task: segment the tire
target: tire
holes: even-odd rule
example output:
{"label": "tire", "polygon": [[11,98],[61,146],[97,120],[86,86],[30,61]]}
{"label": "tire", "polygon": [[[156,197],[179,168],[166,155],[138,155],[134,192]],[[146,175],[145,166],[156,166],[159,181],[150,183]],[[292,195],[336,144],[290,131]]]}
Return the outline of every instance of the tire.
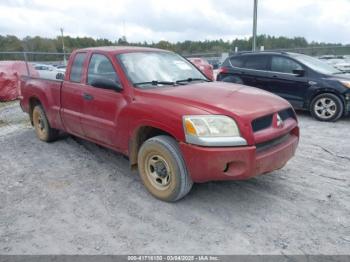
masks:
{"label": "tire", "polygon": [[32,114],[33,118],[33,123],[37,137],[41,140],[47,142],[51,142],[57,139],[59,132],[58,130],[51,128],[43,108],[41,105],[36,105],[33,110]]}
{"label": "tire", "polygon": [[225,77],[220,81],[234,83],[239,84],[243,84],[243,82],[241,78],[237,76],[227,76]]}
{"label": "tire", "polygon": [[312,100],[312,101],[310,105],[310,111],[312,116],[316,119],[320,121],[325,121],[332,122],[336,121],[343,115],[344,111],[344,105],[342,101],[337,95],[330,93],[323,93],[318,95]]}
{"label": "tire", "polygon": [[149,139],[143,143],[138,154],[138,167],[140,176],[147,190],[155,197],[163,201],[172,202],[176,201],[184,197],[191,189],[193,183],[187,171],[186,166],[177,142],[171,137],[165,135],[161,135]]}

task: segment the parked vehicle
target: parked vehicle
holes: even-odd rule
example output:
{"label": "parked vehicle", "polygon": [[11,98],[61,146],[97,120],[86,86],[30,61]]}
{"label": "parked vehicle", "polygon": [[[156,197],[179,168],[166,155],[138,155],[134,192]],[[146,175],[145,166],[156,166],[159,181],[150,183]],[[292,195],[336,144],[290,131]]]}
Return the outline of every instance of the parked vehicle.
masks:
{"label": "parked vehicle", "polygon": [[142,181],[151,194],[164,201],[175,201],[186,195],[190,190],[194,182],[203,182],[215,180],[225,180],[244,179],[282,168],[294,154],[299,140],[299,130],[296,115],[287,101],[272,94],[258,89],[227,83],[211,82],[195,67],[184,58],[171,52],[157,49],[124,47],[107,47],[76,50],[70,57],[64,81],[57,81],[28,78],[23,79],[21,84],[22,90],[21,105],[24,111],[28,113],[39,139],[48,142],[57,138],[59,130],[66,132],[120,152],[129,157],[131,168],[138,168]]}
{"label": "parked vehicle", "polygon": [[350,73],[350,62],[346,61],[339,61],[338,63],[334,64],[334,67],[341,71],[345,73]]}
{"label": "parked vehicle", "polygon": [[206,75],[206,77],[210,79],[210,80],[214,80],[213,67],[212,65],[208,63],[208,61],[203,58],[188,58],[188,60],[192,63],[201,71]]}
{"label": "parked vehicle", "polygon": [[315,58],[301,54],[281,52],[259,52],[257,53],[243,53],[229,57],[223,64],[217,77],[217,80],[227,82],[243,84],[260,88],[278,95],[286,99],[297,109],[302,109],[309,110],[314,118],[321,121],[335,121],[344,115],[348,115],[350,108],[350,77],[337,69]]}
{"label": "parked vehicle", "polygon": [[65,72],[66,71],[66,67],[68,66],[65,65],[60,65],[56,66],[57,71]]}
{"label": "parked vehicle", "polygon": [[325,60],[326,62],[327,63],[339,70],[346,73],[350,73],[350,62],[345,59],[346,58],[333,58],[335,59],[331,59]]}
{"label": "parked vehicle", "polygon": [[60,66],[56,66],[45,64],[34,64],[34,67],[35,69],[38,73],[41,78],[50,79],[63,79],[65,71],[65,67]]}
{"label": "parked vehicle", "polygon": [[56,67],[57,74],[56,75],[56,79],[64,79],[65,74],[66,70],[66,67],[68,66],[64,65],[60,65]]}
{"label": "parked vehicle", "polygon": [[342,59],[345,57],[341,55],[323,55],[317,58],[319,58],[319,59],[327,61],[328,60],[338,59]]}
{"label": "parked vehicle", "polygon": [[208,62],[211,66],[212,64],[213,70],[215,70],[219,69],[220,65],[221,65],[220,60],[216,58],[217,59],[209,59],[208,57]]}

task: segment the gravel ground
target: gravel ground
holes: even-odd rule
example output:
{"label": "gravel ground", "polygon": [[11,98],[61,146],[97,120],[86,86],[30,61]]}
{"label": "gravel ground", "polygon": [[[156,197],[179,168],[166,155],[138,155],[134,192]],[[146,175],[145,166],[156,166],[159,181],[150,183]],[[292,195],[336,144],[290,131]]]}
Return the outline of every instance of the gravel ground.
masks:
{"label": "gravel ground", "polygon": [[130,172],[127,161],[123,156],[88,142],[68,136],[50,144],[38,141],[26,117],[16,103],[0,104],[0,254],[199,254],[350,254],[350,117],[335,123],[323,123],[315,121],[307,113],[299,113],[299,117],[302,135],[297,155],[281,170],[246,181],[230,182],[215,182],[195,185],[189,195],[181,201],[171,204],[156,200],[146,192],[136,172]]}

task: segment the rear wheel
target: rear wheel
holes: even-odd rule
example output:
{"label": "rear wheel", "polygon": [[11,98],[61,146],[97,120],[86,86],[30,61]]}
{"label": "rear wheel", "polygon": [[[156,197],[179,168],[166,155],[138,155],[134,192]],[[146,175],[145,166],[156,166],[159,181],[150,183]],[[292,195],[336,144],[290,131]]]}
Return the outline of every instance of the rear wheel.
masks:
{"label": "rear wheel", "polygon": [[33,123],[36,133],[37,137],[41,140],[46,142],[50,142],[54,140],[58,137],[58,130],[51,128],[45,113],[44,110],[41,105],[36,105],[33,110]]}
{"label": "rear wheel", "polygon": [[344,108],[343,104],[341,100],[338,96],[331,93],[322,93],[324,94],[317,95],[312,101],[310,107],[310,111],[313,117],[318,120],[321,121],[335,121],[339,119],[343,114],[344,110]]}
{"label": "rear wheel", "polygon": [[193,183],[188,173],[177,142],[169,136],[161,135],[148,139],[141,147],[138,156],[138,165],[141,178],[146,188],[152,195],[161,200],[171,202],[178,200],[185,196],[190,190]]}

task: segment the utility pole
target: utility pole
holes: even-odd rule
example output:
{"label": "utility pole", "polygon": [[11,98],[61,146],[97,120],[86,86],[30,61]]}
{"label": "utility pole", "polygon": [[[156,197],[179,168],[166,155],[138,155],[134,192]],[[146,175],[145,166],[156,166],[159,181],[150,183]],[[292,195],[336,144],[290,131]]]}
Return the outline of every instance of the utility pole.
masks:
{"label": "utility pole", "polygon": [[62,44],[62,48],[64,55],[64,63],[66,66],[67,63],[65,51],[64,41],[63,30],[65,29],[61,28],[60,27],[61,34]]}
{"label": "utility pole", "polygon": [[123,36],[126,40],[126,36],[125,33],[126,35],[125,26],[125,20],[123,20]]}
{"label": "utility pole", "polygon": [[256,45],[257,29],[257,12],[258,0],[254,0],[254,4],[253,19],[253,32],[252,47],[252,51],[255,52],[256,50]]}

